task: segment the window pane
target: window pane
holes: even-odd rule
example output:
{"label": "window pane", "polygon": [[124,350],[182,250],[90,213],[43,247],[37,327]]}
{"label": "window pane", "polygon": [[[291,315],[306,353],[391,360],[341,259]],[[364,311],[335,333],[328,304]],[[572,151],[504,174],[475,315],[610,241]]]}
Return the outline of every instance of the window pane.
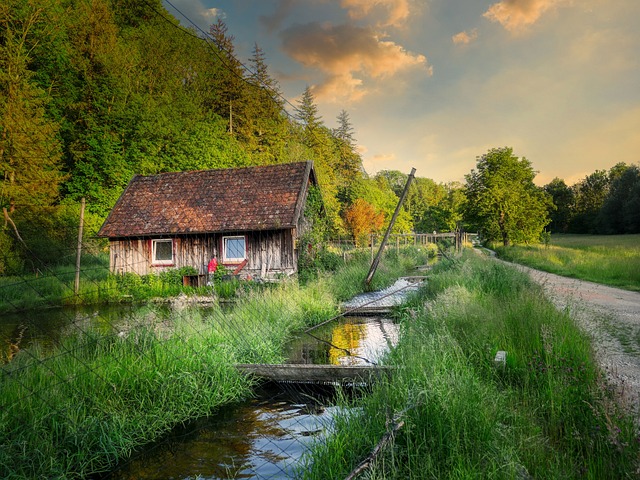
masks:
{"label": "window pane", "polygon": [[155,251],[155,256],[154,261],[172,261],[173,258],[172,253],[172,240],[165,240],[163,241],[154,241]]}
{"label": "window pane", "polygon": [[225,238],[225,259],[245,259],[245,241],[244,237],[239,237],[237,238]]}

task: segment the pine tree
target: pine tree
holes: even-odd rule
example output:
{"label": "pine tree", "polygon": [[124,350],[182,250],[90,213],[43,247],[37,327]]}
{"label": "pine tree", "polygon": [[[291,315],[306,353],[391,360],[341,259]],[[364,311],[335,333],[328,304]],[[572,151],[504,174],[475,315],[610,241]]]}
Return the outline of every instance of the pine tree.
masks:
{"label": "pine tree", "polygon": [[228,27],[219,17],[217,22],[210,27],[210,34],[219,52],[218,57],[221,62],[221,67],[218,71],[216,86],[219,96],[215,106],[215,112],[224,118],[228,118],[229,125],[228,129],[229,133],[237,135],[243,140],[250,136],[246,124],[246,107],[247,102],[243,67],[235,55],[234,36],[228,33]]}
{"label": "pine tree", "polygon": [[315,99],[310,87],[308,85],[304,91],[301,98],[298,103],[299,103],[297,110],[296,117],[305,127],[308,133],[312,135],[316,131],[320,129],[323,125],[322,118],[319,114],[318,107],[315,101]]}
{"label": "pine tree", "polygon": [[252,75],[248,80],[249,88],[250,105],[247,111],[247,126],[251,133],[251,137],[248,142],[248,149],[252,152],[258,163],[274,163],[282,154],[285,148],[288,131],[288,124],[284,112],[284,104],[278,82],[269,75],[265,52],[256,43],[250,60]]}
{"label": "pine tree", "polygon": [[348,189],[357,178],[361,177],[363,172],[362,159],[356,148],[356,141],[354,137],[354,130],[347,112],[343,109],[337,117],[338,127],[333,130],[338,158],[337,168],[340,180],[340,184],[341,189]]}
{"label": "pine tree", "polygon": [[354,130],[350,120],[349,114],[343,109],[339,114],[337,118],[338,123],[338,127],[333,130],[334,136],[344,142],[349,146],[353,148],[356,146],[356,141],[354,137]]}

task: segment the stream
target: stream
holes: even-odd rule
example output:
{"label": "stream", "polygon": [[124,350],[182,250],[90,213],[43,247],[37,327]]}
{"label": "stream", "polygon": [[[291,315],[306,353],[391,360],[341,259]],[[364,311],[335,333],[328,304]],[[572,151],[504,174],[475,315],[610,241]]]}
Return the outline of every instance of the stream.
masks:
{"label": "stream", "polygon": [[[274,479],[292,478],[310,444],[330,431],[332,419],[341,409],[334,405],[335,388],[325,385],[283,385],[265,384],[256,391],[256,398],[223,408],[214,416],[197,420],[184,427],[175,428],[170,434],[115,470],[107,479],[114,480],[200,479],[204,480],[245,478]],[[355,356],[348,356],[343,349],[371,361],[378,361],[398,339],[398,326],[390,320],[376,317],[344,317],[313,332],[314,338],[304,335],[291,342],[288,353],[289,363],[302,363],[348,365],[358,365],[366,363]]]}
{"label": "stream", "polygon": [[[214,416],[199,419],[176,428],[159,441],[144,448],[103,478],[110,480],[211,479],[253,478],[266,479],[292,478],[301,465],[305,453],[312,442],[323,438],[331,429],[336,413],[347,413],[335,404],[336,388],[325,385],[266,384],[256,389],[254,398],[219,409]],[[313,331],[312,336],[303,334],[291,341],[286,352],[287,363],[301,364],[361,365],[378,361],[398,342],[399,328],[389,319],[376,316],[352,316],[340,318]],[[121,305],[109,307],[93,307],[54,309],[26,314],[5,315],[0,323],[0,360],[10,360],[12,344],[24,349],[35,343],[46,349],[56,344],[67,335],[95,328],[106,333],[116,333],[130,323],[139,321],[146,307]],[[161,318],[172,315],[171,308],[154,306],[152,315]],[[371,302],[374,294],[370,293],[355,299],[355,305]],[[391,297],[391,304],[400,302],[405,293]],[[378,295],[388,296],[388,290]],[[353,302],[347,308],[354,308]]]}

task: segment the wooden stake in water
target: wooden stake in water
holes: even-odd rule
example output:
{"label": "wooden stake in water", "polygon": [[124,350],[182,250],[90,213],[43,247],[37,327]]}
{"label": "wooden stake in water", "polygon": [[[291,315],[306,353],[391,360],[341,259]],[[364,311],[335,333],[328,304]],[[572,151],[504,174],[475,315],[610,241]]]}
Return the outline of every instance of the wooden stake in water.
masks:
{"label": "wooden stake in water", "polygon": [[401,207],[405,199],[414,176],[416,169],[412,168],[411,172],[408,177],[405,187],[392,218],[381,243],[376,257],[373,261],[369,272],[364,283],[368,286],[371,281],[379,263],[380,258],[388,240],[389,235],[399,213]]}

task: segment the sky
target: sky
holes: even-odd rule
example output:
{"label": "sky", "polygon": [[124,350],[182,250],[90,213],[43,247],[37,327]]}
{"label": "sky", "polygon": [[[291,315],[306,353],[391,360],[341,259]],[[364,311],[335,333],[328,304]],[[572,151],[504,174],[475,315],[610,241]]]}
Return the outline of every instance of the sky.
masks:
{"label": "sky", "polygon": [[348,112],[366,172],[372,175],[382,170],[416,171],[416,175],[440,182],[464,181],[464,176],[476,167],[477,159],[492,148],[511,147],[515,156],[527,158],[538,173],[535,182],[543,186],[557,176],[571,185],[597,170],[607,170],[618,162],[640,163],[640,0],[163,0],[167,10],[187,26],[190,21],[206,32],[220,17],[235,40],[236,56],[246,64],[256,43],[264,51],[271,76],[278,80],[284,96],[295,106],[307,85],[311,88],[326,127],[335,128],[340,110]]}

